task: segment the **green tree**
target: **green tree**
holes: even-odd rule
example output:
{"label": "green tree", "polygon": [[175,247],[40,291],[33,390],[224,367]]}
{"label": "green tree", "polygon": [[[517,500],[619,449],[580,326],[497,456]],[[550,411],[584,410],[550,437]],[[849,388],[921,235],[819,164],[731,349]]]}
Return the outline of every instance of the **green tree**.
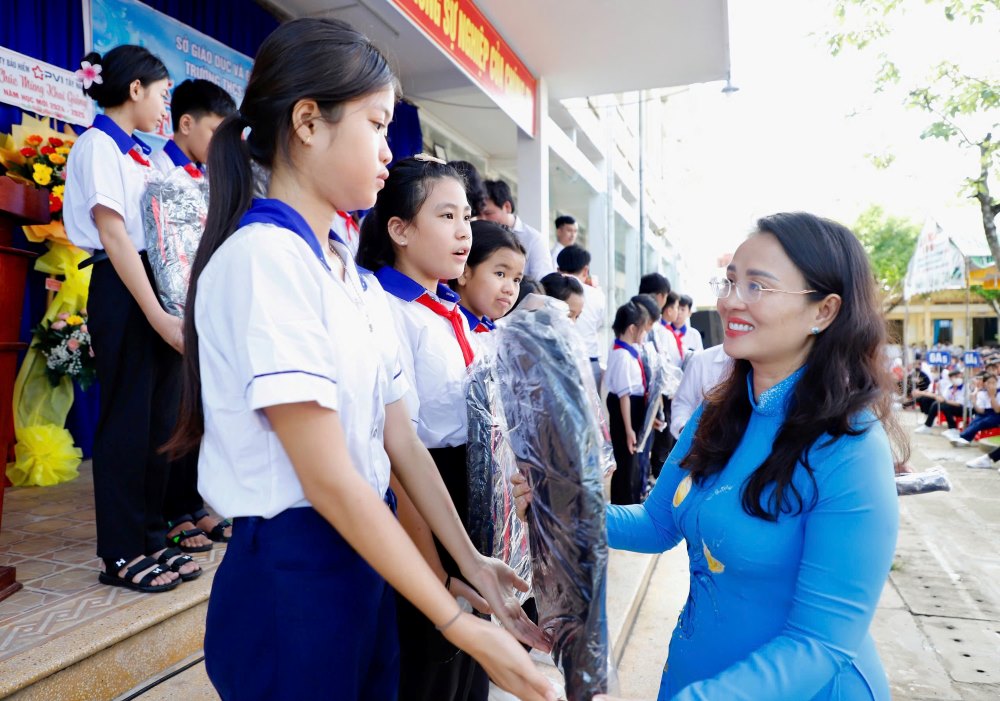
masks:
{"label": "green tree", "polygon": [[[1000,145],[993,136],[1000,133],[1000,78],[995,73],[996,67],[997,27],[1000,22],[1000,0],[924,0],[924,4],[939,14],[941,23],[962,23],[979,32],[969,32],[982,47],[975,54],[983,58],[974,65],[961,65],[949,60],[939,61],[925,74],[911,75],[886,47],[888,38],[897,28],[893,21],[919,4],[900,0],[832,0],[839,30],[828,35],[828,45],[835,55],[850,47],[866,51],[878,51],[879,68],[874,78],[876,91],[882,91],[893,85],[905,87],[907,106],[927,112],[929,121],[920,138],[940,139],[974,151],[977,155],[978,168],[965,181],[963,190],[976,200],[982,217],[983,230],[994,260],[1000,262],[1000,241],[997,236],[996,217],[1000,210],[1000,203],[991,190],[991,181],[995,183],[1000,171],[998,164]],[[933,46],[937,38],[933,33],[912,36],[913,46]]]}
{"label": "green tree", "polygon": [[853,230],[867,253],[877,281],[887,303],[893,305],[898,302],[907,270],[907,265],[915,250],[920,227],[908,219],[886,215],[881,206],[872,205],[859,216],[854,225]]}

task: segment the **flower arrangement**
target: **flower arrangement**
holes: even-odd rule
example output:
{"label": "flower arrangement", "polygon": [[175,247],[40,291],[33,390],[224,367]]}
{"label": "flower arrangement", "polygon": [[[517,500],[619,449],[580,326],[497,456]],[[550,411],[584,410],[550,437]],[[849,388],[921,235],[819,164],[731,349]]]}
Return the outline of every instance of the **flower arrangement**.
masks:
{"label": "flower arrangement", "polygon": [[64,376],[75,379],[84,391],[96,380],[95,354],[91,344],[91,338],[87,325],[87,311],[83,310],[78,314],[61,313],[51,322],[44,321],[33,329],[36,341],[32,347],[38,349],[46,359],[46,374],[52,386],[58,386]]}
{"label": "flower arrangement", "polygon": [[49,190],[49,208],[53,221],[60,221],[62,217],[63,197],[65,186],[65,165],[74,141],[54,136],[44,137],[38,134],[29,134],[24,139],[20,148],[13,144],[16,150],[4,149],[0,153],[7,176],[23,182],[35,184]]}

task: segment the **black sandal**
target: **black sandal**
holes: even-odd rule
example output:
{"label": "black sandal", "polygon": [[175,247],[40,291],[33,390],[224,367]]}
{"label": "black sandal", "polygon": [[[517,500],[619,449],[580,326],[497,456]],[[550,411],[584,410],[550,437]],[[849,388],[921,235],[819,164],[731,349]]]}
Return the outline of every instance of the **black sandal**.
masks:
{"label": "black sandal", "polygon": [[[99,581],[103,584],[118,586],[145,593],[155,593],[168,591],[173,589],[179,584],[180,580],[175,580],[167,584],[157,585],[151,585],[152,580],[166,572],[152,557],[145,557],[126,570],[124,577],[117,575],[120,569],[127,561],[123,559],[104,559],[106,571],[99,573]],[[137,582],[132,580],[136,575],[150,567],[154,568]]]}
{"label": "black sandal", "polygon": [[[167,535],[165,540],[167,548],[177,548],[186,553],[190,553],[205,552],[210,551],[214,546],[213,542],[202,546],[186,546],[181,544],[181,541],[202,535],[207,536],[204,530],[197,528],[193,528],[180,531],[180,532],[173,536]],[[191,515],[185,514],[175,519],[168,522],[168,528],[173,528],[175,524],[186,522],[195,522]]]}
{"label": "black sandal", "polygon": [[[229,543],[230,537],[225,535],[225,528],[232,527],[232,522],[228,519],[223,519],[214,527],[205,533],[209,539],[215,542],[222,543]],[[191,514],[191,522],[196,523],[206,517],[212,516],[205,508]]]}
{"label": "black sandal", "polygon": [[165,567],[170,571],[178,574],[183,581],[190,581],[198,578],[204,572],[200,567],[196,570],[185,574],[180,571],[183,566],[196,561],[189,555],[183,554],[178,548],[168,548],[162,552],[156,562]]}

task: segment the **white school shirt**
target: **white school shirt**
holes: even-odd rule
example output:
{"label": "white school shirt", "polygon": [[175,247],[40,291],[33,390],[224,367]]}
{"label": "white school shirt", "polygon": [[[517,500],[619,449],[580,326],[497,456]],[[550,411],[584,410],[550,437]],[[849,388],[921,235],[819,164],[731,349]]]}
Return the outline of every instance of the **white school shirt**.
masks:
{"label": "white school shirt", "polygon": [[681,431],[709,391],[717,385],[732,366],[733,360],[724,351],[723,345],[719,344],[701,352],[692,354],[687,364],[681,383],[671,403],[670,432],[675,438],[679,437]]}
{"label": "white school shirt", "polygon": [[681,355],[680,349],[677,344],[677,340],[670,327],[670,324],[661,318],[654,326],[654,330],[662,337],[666,354],[672,364],[679,368],[683,369],[683,359]]}
{"label": "white school shirt", "polygon": [[[468,438],[467,403],[465,389],[468,372],[462,352],[450,321],[414,300],[426,294],[450,309],[458,306],[458,296],[444,285],[439,286],[436,294],[431,294],[415,281],[391,267],[384,267],[375,273],[387,294],[400,341],[402,367],[411,384],[406,400],[420,440],[428,449],[466,445]],[[476,342],[463,313],[461,320],[466,338],[475,352]]]}
{"label": "white school shirt", "polygon": [[559,270],[557,258],[559,253],[566,247],[557,241],[551,250],[551,257],[554,268],[558,271]]}
{"label": "white school shirt", "polygon": [[88,252],[104,249],[92,213],[94,206],[102,205],[118,213],[124,221],[127,234],[138,252],[145,251],[145,235],[142,222],[141,201],[148,179],[160,176],[154,165],[142,166],[128,154],[134,152],[144,159],[151,153],[151,148],[137,138],[129,135],[103,113],[95,117],[93,125],[77,139],[68,157],[63,208],[63,219],[69,241]]}
{"label": "white school shirt", "polygon": [[200,277],[196,309],[205,429],[199,460],[199,491],[224,517],[259,516],[270,518],[289,508],[309,506],[292,463],[262,410],[274,405],[312,401],[339,414],[353,465],[381,498],[389,486],[390,463],[384,447],[385,405],[401,398],[409,387],[400,365],[399,352],[387,302],[374,277],[359,274],[343,245],[338,247],[347,262],[344,282],[333,275],[305,221],[286,204],[271,205],[287,222],[244,224],[216,251]]}
{"label": "white school shirt", "polygon": [[987,390],[981,389],[977,391],[975,399],[975,408],[978,413],[984,413],[992,409],[991,399]]}
{"label": "white school shirt", "polygon": [[515,216],[514,226],[510,228],[526,251],[526,260],[525,275],[540,281],[544,276],[555,271],[548,248],[546,238],[537,230],[523,222],[519,217]]}
{"label": "white school shirt", "polygon": [[607,323],[605,297],[601,290],[581,281],[584,292],[584,306],[576,322],[576,328],[584,342],[589,360],[597,359],[601,368],[607,368],[607,342],[605,338]]}
{"label": "white school shirt", "polygon": [[[608,393],[618,397],[630,395],[642,396],[646,393],[639,361],[626,349],[613,346],[608,357],[607,368],[603,376],[603,382]],[[639,351],[633,346],[627,344],[634,350]]]}
{"label": "white school shirt", "polygon": [[704,350],[703,341],[702,337],[699,331],[691,325],[689,321],[684,328],[684,332],[681,338],[681,341],[686,354],[689,351],[694,351],[696,352]]}

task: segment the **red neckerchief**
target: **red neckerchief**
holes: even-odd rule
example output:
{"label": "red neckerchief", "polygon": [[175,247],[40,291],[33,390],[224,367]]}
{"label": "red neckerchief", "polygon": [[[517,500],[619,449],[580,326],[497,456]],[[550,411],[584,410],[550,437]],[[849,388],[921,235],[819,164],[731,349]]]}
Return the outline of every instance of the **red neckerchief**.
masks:
{"label": "red neckerchief", "polygon": [[638,363],[644,391],[644,395],[648,394],[648,386],[642,361],[637,350],[630,345],[618,339],[616,339],[614,343],[614,348],[627,351]]}
{"label": "red neckerchief", "polygon": [[424,293],[414,301],[426,307],[435,313],[447,319],[451,324],[463,356],[466,367],[470,366],[474,358],[474,353],[464,331],[463,316],[457,303],[450,310],[443,304],[433,299],[428,293]]}
{"label": "red neckerchief", "polygon": [[661,319],[661,324],[672,334],[675,339],[681,361],[684,357],[683,338],[683,331],[676,329],[671,322],[670,324]]}
{"label": "red neckerchief", "polygon": [[359,226],[349,212],[337,210],[337,214],[344,219],[347,231],[347,236],[348,240],[353,240],[353,234],[360,234]]}
{"label": "red neckerchief", "polygon": [[145,167],[150,167],[151,165],[150,161],[143,156],[134,148],[128,151],[128,155],[136,162],[141,165]]}
{"label": "red neckerchief", "polygon": [[204,177],[204,175],[198,167],[193,164],[195,163],[189,162],[182,167],[192,178],[197,179]]}

